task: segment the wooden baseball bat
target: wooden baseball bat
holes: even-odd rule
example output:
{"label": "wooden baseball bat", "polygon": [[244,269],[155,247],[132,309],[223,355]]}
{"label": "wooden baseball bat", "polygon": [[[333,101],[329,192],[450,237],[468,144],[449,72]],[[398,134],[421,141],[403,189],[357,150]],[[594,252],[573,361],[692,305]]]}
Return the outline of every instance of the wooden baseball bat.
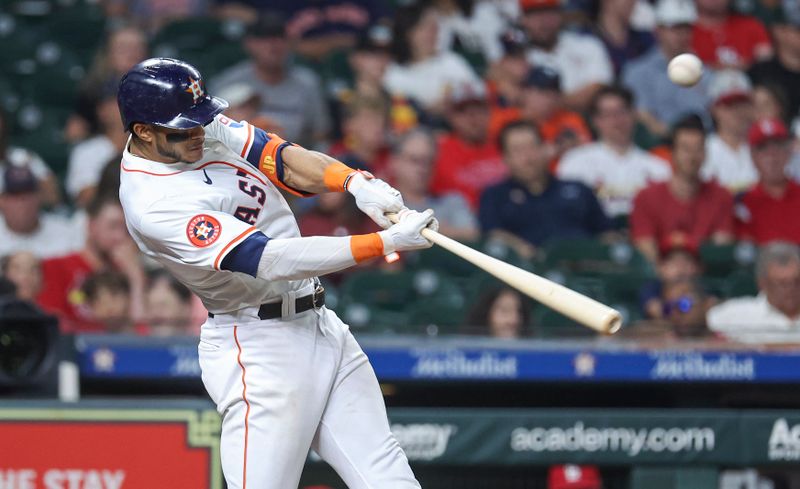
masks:
{"label": "wooden baseball bat", "polygon": [[[485,254],[435,231],[425,228],[421,233],[427,239],[462,258],[544,305],[570,318],[603,334],[613,334],[620,329],[622,322],[621,313],[595,300],[554,282]],[[395,224],[398,219],[397,214],[386,214]]]}

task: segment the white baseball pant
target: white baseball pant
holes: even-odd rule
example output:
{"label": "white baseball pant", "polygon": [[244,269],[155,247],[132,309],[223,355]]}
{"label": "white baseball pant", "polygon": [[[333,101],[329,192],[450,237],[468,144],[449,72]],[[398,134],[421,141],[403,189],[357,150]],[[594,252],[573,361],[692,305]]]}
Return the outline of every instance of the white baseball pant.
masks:
{"label": "white baseball pant", "polygon": [[240,311],[238,316],[218,315],[203,324],[198,350],[204,385],[222,415],[221,454],[223,471],[229,489],[292,489],[297,487],[310,447],[333,467],[350,489],[420,489],[406,457],[390,430],[380,388],[371,365],[345,324],[332,311],[324,308],[299,313],[289,319],[259,320],[253,310]]}

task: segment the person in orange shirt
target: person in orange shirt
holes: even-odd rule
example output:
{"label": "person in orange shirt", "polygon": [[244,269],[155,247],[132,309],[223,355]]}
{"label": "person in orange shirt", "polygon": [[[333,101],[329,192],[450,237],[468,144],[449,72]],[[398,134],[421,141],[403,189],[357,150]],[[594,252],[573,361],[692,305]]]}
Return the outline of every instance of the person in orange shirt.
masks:
{"label": "person in orange shirt", "polygon": [[522,119],[534,123],[538,128],[544,142],[550,144],[554,149],[554,154],[550,164],[551,170],[555,170],[558,160],[563,153],[572,148],[591,141],[591,133],[585,121],[580,115],[565,108],[562,97],[560,83],[560,77],[556,71],[548,67],[539,66],[530,70],[525,80],[521,96],[521,104],[520,109],[514,112],[496,113],[491,122],[490,129],[493,139],[496,139],[504,126],[511,122]]}

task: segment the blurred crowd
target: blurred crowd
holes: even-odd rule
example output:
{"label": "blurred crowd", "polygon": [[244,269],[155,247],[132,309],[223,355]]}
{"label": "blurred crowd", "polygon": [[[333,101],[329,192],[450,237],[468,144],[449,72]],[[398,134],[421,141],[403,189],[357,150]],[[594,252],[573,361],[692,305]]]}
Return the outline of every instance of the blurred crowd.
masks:
{"label": "blurred crowd", "polygon": [[[401,191],[409,208],[434,208],[444,234],[485,249],[497,249],[538,272],[562,272],[568,285],[581,283],[570,270],[541,268],[570,243],[586,243],[585,250],[623,250],[627,265],[641,259],[633,289],[627,291],[627,331],[632,335],[726,339],[749,343],[800,343],[800,38],[800,4],[793,0],[295,0],[55,1],[43,16],[66,19],[59,9],[76,9],[98,17],[102,29],[56,127],[66,152],[63,165],[45,141],[24,136],[30,114],[5,98],[0,115],[0,270],[9,290],[60,317],[64,332],[118,332],[159,335],[196,334],[206,315],[202,305],[186,288],[142,257],[128,236],[117,194],[120,155],[127,139],[115,104],[119,77],[137,62],[154,55],[180,56],[203,70],[210,92],[230,102],[226,117],[251,123],[383,178]],[[510,338],[541,335],[549,320],[516,291],[484,284],[471,288],[460,282],[464,299],[456,331]],[[291,200],[303,235],[346,235],[376,230],[343,193]],[[698,85],[680,88],[668,79],[666,67],[672,56],[693,51],[706,65]],[[0,37],[16,28],[37,32],[30,5],[48,3],[16,0],[0,9]],[[3,56],[0,81],[23,93],[24,61]],[[415,270],[413,257],[394,263],[372,263],[362,273],[401,273]],[[714,249],[732,253],[724,274],[712,274]],[[627,280],[618,267],[603,275],[592,269],[583,278]],[[329,278],[330,287],[348,288],[346,276]],[[45,114],[61,114],[49,101],[40,107]],[[40,48],[33,56],[43,67],[47,61]],[[615,286],[600,280],[601,294]],[[48,84],[31,96],[44,96]]]}

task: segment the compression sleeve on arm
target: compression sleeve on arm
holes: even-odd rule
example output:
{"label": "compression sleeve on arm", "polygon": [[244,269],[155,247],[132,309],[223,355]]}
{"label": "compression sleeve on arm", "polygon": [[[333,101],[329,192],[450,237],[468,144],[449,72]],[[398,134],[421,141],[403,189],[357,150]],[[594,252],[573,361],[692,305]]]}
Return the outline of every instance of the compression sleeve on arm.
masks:
{"label": "compression sleeve on arm", "polygon": [[257,277],[267,280],[295,280],[314,277],[339,271],[368,259],[382,256],[393,251],[392,247],[380,232],[371,234],[340,237],[309,237],[278,239],[271,239],[265,247],[258,265]]}

